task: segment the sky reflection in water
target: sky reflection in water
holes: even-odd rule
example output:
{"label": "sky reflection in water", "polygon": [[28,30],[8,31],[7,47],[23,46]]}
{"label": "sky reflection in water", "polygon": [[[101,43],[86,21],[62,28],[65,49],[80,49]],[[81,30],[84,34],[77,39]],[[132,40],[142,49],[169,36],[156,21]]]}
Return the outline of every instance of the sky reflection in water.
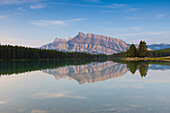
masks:
{"label": "sky reflection in water", "polygon": [[142,63],[134,64],[134,62],[123,64],[118,63],[110,61],[93,63],[95,62],[81,65],[73,65],[63,66],[51,69],[43,69],[39,71],[35,71],[23,73],[16,75],[1,76],[0,81],[1,85],[0,86],[1,91],[0,100],[0,112],[11,113],[11,112],[16,113],[20,112],[33,113],[52,113],[56,112],[61,113],[61,112],[68,113],[84,112],[91,113],[123,113],[121,112],[127,113],[136,112],[140,113],[147,112],[153,113],[168,112],[170,111],[170,75],[169,77],[170,69],[169,71],[170,66],[153,64],[145,63],[147,62]]}

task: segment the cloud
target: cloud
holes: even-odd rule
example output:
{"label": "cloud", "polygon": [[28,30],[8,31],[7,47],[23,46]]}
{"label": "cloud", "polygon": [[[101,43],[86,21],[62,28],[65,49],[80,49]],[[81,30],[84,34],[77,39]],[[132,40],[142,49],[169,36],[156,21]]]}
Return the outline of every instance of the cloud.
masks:
{"label": "cloud", "polygon": [[126,17],[126,19],[135,20],[140,20],[145,18],[143,17],[135,17],[131,16],[133,17]]}
{"label": "cloud", "polygon": [[17,10],[21,11],[25,11],[26,10],[22,7],[18,7]]}
{"label": "cloud", "polygon": [[126,4],[121,4],[115,3],[107,7],[113,8],[117,8],[126,7],[128,5]]}
{"label": "cloud", "polygon": [[111,13],[115,11],[112,10],[102,10],[101,13]]}
{"label": "cloud", "polygon": [[85,20],[85,18],[73,18],[75,19],[65,20],[40,20],[28,22],[34,25],[40,26],[44,26],[57,25],[69,25],[70,22],[76,22]]}
{"label": "cloud", "polygon": [[70,20],[73,22],[82,21],[86,19],[84,18],[76,18],[74,19]]}
{"label": "cloud", "polygon": [[86,99],[86,97],[82,96],[71,95],[71,94],[66,92],[64,93],[54,93],[44,92],[40,92],[42,93],[37,93],[33,95],[33,97],[42,98],[42,99],[53,98],[69,98],[82,99]]}
{"label": "cloud", "polygon": [[143,36],[141,35],[148,36],[157,36],[160,35],[158,36],[163,35],[168,35],[166,36],[170,35],[170,32],[166,31],[158,32],[152,31],[148,31],[150,32],[143,32],[135,33],[121,34],[121,36]]}
{"label": "cloud", "polygon": [[127,11],[137,11],[139,9],[135,8],[131,8],[127,9]]}
{"label": "cloud", "polygon": [[101,0],[83,0],[89,2],[101,3]]}
{"label": "cloud", "polygon": [[0,19],[6,19],[8,17],[5,15],[0,15]]}
{"label": "cloud", "polygon": [[113,28],[107,28],[107,30],[111,31],[115,31],[120,33],[121,32],[125,32],[129,31],[127,32],[132,31],[139,31],[143,29],[144,28],[140,26],[136,26],[134,27],[127,27]]}
{"label": "cloud", "polygon": [[[126,6],[128,5],[126,5],[122,6],[124,5],[120,6],[122,5],[118,6],[115,6],[115,8],[118,7],[116,8],[121,7],[123,8],[123,6],[125,9],[124,8],[125,12],[130,12],[139,10],[136,8],[132,8],[124,7]],[[110,13],[117,12],[115,10],[102,10],[101,13]]]}
{"label": "cloud", "polygon": [[82,4],[78,4],[64,3],[49,3],[47,4],[60,5],[72,6],[83,7],[89,7],[102,8],[124,8],[128,6],[127,4],[121,4],[115,3],[108,5],[90,5]]}
{"label": "cloud", "polygon": [[18,4],[31,3],[43,1],[45,0],[0,0],[0,5],[7,5]]}
{"label": "cloud", "polygon": [[38,4],[36,5],[32,5],[31,4],[30,9],[38,9],[45,8],[47,6],[43,4]]}
{"label": "cloud", "polygon": [[[130,33],[123,33],[117,34],[117,37],[129,39],[132,39],[127,43],[137,43],[141,40],[144,40],[148,42],[146,43],[151,43],[149,44],[156,43],[165,43],[162,41],[170,38],[170,32],[168,31],[159,31],[161,32],[153,31],[146,31],[148,32],[144,32]],[[159,39],[161,38],[162,40]]]}
{"label": "cloud", "polygon": [[130,41],[132,42],[139,43],[141,40],[149,42],[147,41],[151,41],[151,39],[147,38],[143,39],[133,40]]}
{"label": "cloud", "polygon": [[39,20],[35,21],[31,21],[30,23],[38,26],[43,26],[56,25],[65,25],[67,24],[63,21],[57,20]]}
{"label": "cloud", "polygon": [[158,14],[157,13],[156,18],[159,18],[160,19],[165,17],[167,15],[163,13],[162,14]]}

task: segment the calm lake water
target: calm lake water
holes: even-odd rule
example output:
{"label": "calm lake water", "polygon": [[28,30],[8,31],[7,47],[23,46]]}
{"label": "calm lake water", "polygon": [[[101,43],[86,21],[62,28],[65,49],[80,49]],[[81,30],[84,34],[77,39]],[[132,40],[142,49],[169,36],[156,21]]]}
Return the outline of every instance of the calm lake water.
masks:
{"label": "calm lake water", "polygon": [[0,113],[170,113],[170,62],[151,62],[147,61],[135,62],[125,62],[117,61],[119,62],[107,61],[96,62],[86,61],[42,61],[4,62],[0,62]]}

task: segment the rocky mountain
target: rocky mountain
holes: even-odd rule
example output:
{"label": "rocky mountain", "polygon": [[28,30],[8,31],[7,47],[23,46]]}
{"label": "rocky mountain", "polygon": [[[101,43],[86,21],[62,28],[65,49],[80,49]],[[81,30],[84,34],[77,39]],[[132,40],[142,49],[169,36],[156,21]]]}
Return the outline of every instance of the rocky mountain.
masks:
{"label": "rocky mountain", "polygon": [[114,78],[123,76],[128,70],[126,67],[126,65],[124,64],[115,63],[111,61],[107,61],[102,63],[96,62],[94,62],[90,64],[82,65],[73,65],[61,67],[55,69],[51,69],[41,70],[45,73],[49,73],[48,74],[54,75],[57,80],[65,78],[73,79],[77,81],[80,84],[88,83],[92,83],[100,81],[102,81]]}
{"label": "rocky mountain", "polygon": [[121,52],[126,50],[128,48],[128,44],[122,40],[106,36],[100,35],[89,33],[85,34],[81,32],[80,32],[73,38],[69,38],[68,40],[64,39],[60,39],[56,38],[53,42],[46,45],[44,45],[40,48],[45,49],[53,49],[61,51],[75,52],[73,51],[79,52],[83,52],[95,54],[105,54],[109,55],[115,53]]}
{"label": "rocky mountain", "polygon": [[[85,34],[81,32],[80,32],[73,38],[69,37],[69,40],[56,38],[53,42],[42,46],[41,49],[52,49],[61,51],[76,52],[84,52],[94,54],[105,54],[109,55],[120,52],[126,51],[130,45],[131,44],[128,44],[124,41],[123,40],[110,37],[101,35],[93,34],[94,33],[89,33]],[[156,44],[146,45],[148,46],[148,50],[156,50],[161,49],[170,48],[170,44],[167,44],[164,43],[160,44]],[[136,46],[137,47],[138,47],[137,43]]]}

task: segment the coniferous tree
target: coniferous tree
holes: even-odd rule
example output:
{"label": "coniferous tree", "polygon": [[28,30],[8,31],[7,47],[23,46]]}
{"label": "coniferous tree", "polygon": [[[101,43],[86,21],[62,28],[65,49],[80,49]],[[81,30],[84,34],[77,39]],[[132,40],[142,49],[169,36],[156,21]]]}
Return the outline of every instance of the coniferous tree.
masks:
{"label": "coniferous tree", "polygon": [[148,52],[147,49],[146,42],[145,41],[141,41],[139,44],[138,53],[138,57],[142,57],[142,58],[146,57]]}
{"label": "coniferous tree", "polygon": [[94,54],[78,52],[64,52],[53,50],[48,50],[32,48],[17,46],[4,45],[0,45],[0,60],[23,60],[27,59],[28,60],[33,59],[37,60],[35,59],[60,59],[77,58],[86,58],[90,59],[88,58],[97,59],[106,59],[107,57],[106,55],[102,54]]}
{"label": "coniferous tree", "polygon": [[131,44],[131,45],[127,51],[126,53],[126,57],[136,57],[137,55],[137,50],[134,44]]}

